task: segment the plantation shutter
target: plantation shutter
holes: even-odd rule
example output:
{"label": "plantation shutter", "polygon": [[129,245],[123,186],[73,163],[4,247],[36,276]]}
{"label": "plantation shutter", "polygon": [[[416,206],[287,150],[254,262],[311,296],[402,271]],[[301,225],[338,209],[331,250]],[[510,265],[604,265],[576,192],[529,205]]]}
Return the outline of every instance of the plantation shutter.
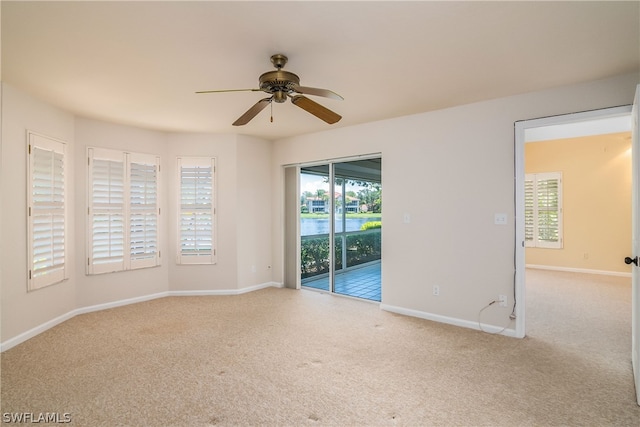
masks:
{"label": "plantation shutter", "polygon": [[29,259],[28,290],[34,290],[63,281],[67,277],[66,262],[66,211],[65,172],[66,172],[65,155],[66,144],[40,135],[28,133],[29,162],[28,223]]}
{"label": "plantation shutter", "polygon": [[89,216],[87,274],[96,274],[156,266],[160,264],[159,237],[159,217],[160,213],[159,200],[160,161],[159,156],[124,152],[97,148],[88,148],[89,177],[88,196],[89,205],[87,211]]}
{"label": "plantation shutter", "polygon": [[89,211],[89,247],[88,274],[94,274],[124,270],[125,242],[125,159],[123,153],[104,149],[89,148]]}
{"label": "plantation shutter", "polygon": [[538,213],[537,218],[538,236],[539,244],[550,244],[552,248],[560,241],[559,232],[559,178],[550,177],[545,179],[540,177],[537,181],[537,207]]}
{"label": "plantation shutter", "polygon": [[178,264],[214,264],[216,259],[216,251],[214,242],[215,224],[215,197],[214,190],[215,158],[178,158],[178,168],[180,188],[179,203],[179,221],[178,228],[179,232],[178,241],[179,245],[177,260]]}
{"label": "plantation shutter", "polygon": [[529,174],[525,176],[525,245],[546,248],[562,248],[562,179],[560,172]]}
{"label": "plantation shutter", "polygon": [[534,190],[535,182],[533,175],[526,175],[524,185],[525,183],[525,216],[524,220],[525,224],[525,246],[535,246],[535,225],[534,210],[535,200],[534,202],[535,194]]}
{"label": "plantation shutter", "polygon": [[129,177],[130,223],[129,227],[130,267],[134,269],[158,265],[159,261],[158,227],[159,217],[158,192],[159,164],[159,158],[151,155],[131,154],[129,165]]}

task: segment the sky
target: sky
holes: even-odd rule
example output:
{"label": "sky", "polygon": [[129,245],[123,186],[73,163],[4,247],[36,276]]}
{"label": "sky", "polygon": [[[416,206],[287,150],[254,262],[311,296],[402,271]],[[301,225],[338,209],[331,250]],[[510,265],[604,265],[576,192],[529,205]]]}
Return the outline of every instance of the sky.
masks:
{"label": "sky", "polygon": [[[324,180],[321,176],[302,173],[300,175],[300,193],[301,195],[308,191],[315,194],[319,188],[329,192],[329,183]],[[364,187],[352,185],[347,183],[346,187],[346,191],[352,191],[356,193]]]}

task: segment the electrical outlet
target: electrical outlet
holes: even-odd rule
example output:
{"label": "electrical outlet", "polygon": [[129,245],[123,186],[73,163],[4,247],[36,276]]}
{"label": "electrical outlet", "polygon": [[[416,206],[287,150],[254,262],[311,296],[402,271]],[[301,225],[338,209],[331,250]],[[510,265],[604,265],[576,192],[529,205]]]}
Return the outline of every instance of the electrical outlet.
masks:
{"label": "electrical outlet", "polygon": [[499,306],[503,307],[507,307],[507,296],[505,295],[499,295]]}
{"label": "electrical outlet", "polygon": [[433,295],[435,296],[439,296],[440,292],[440,290],[439,286],[435,285],[433,287]]}

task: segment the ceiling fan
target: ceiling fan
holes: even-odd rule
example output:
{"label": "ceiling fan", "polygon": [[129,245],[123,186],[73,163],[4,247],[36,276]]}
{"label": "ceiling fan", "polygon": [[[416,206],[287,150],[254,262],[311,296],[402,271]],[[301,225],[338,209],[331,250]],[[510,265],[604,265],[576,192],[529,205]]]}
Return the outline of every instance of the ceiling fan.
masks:
{"label": "ceiling fan", "polygon": [[232,125],[237,126],[245,125],[267,106],[273,102],[284,103],[288,97],[292,103],[328,123],[333,124],[340,120],[341,116],[303,95],[315,95],[340,100],[344,100],[341,96],[330,90],[301,86],[299,77],[295,74],[282,69],[288,60],[287,56],[280,54],[271,55],[271,61],[276,70],[263,73],[259,78],[259,88],[253,89],[239,89],[198,91],[197,94],[206,93],[249,91],[262,91],[272,95],[260,100],[235,121]]}

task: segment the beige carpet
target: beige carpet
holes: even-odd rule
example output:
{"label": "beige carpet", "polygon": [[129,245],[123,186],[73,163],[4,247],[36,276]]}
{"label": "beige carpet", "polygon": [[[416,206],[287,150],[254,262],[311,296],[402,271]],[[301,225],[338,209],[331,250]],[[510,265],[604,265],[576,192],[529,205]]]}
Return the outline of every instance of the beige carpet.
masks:
{"label": "beige carpet", "polygon": [[374,304],[307,291],[268,289],[238,296],[220,297],[171,297],[76,317],[2,354],[1,412],[71,413],[73,426],[200,426],[223,425],[308,426],[332,425],[347,426],[481,426],[640,426],[640,408],[635,404],[630,359],[630,279],[533,271],[528,276],[530,337],[519,340],[383,312]]}

